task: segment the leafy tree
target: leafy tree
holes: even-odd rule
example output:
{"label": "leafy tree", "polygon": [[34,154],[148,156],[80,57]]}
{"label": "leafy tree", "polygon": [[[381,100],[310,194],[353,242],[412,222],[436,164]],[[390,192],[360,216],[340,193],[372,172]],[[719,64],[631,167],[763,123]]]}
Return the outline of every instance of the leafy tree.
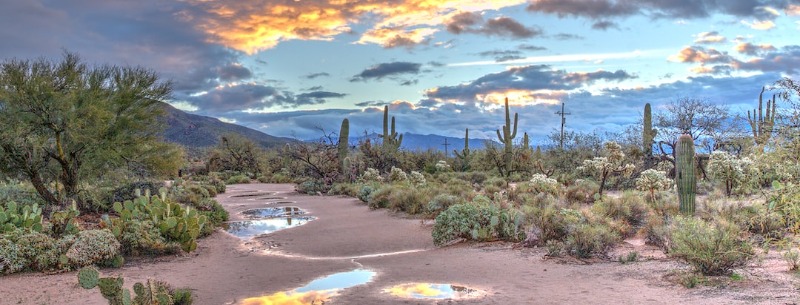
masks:
{"label": "leafy tree", "polygon": [[80,194],[85,181],[113,168],[124,167],[142,170],[175,173],[180,164],[163,160],[180,160],[180,151],[158,140],[162,126],[158,119],[161,112],[160,101],[167,98],[171,90],[171,83],[160,81],[155,72],[137,67],[103,66],[88,66],[75,54],[66,52],[60,62],[51,62],[43,58],[35,60],[6,60],[0,67],[0,165],[0,171],[29,180],[42,198],[49,204],[63,204],[74,199],[83,207]]}
{"label": "leafy tree", "polygon": [[221,136],[218,144],[212,151],[207,164],[209,171],[222,171],[227,170],[252,174],[254,179],[261,171],[259,158],[262,153],[261,149],[252,141],[240,135],[234,134],[226,134]]}
{"label": "leafy tree", "polygon": [[753,162],[748,157],[738,158],[724,151],[716,151],[711,154],[709,165],[709,169],[711,173],[712,177],[724,183],[725,187],[726,196],[731,196],[734,189],[746,184],[751,175],[749,172]]}

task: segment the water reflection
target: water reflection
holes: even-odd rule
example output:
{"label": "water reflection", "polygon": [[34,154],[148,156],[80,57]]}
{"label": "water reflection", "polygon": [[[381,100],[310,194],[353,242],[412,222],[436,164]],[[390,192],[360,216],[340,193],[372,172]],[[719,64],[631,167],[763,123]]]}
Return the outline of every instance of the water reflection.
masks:
{"label": "water reflection", "polygon": [[272,195],[277,194],[274,192],[260,192],[256,193],[253,193],[236,195],[229,196],[232,198],[238,198],[255,197],[259,197]]}
{"label": "water reflection", "polygon": [[298,207],[287,206],[289,207],[277,207],[263,208],[251,209],[240,212],[247,217],[251,219],[265,218],[280,217],[288,217],[305,214],[306,212]]}
{"label": "water reflection", "polygon": [[394,296],[405,298],[422,299],[461,299],[478,297],[484,294],[483,291],[462,286],[449,284],[423,283],[410,283],[408,284],[397,285],[384,290]]}
{"label": "water reflection", "polygon": [[226,231],[242,239],[249,239],[261,235],[292,227],[303,225],[315,219],[314,217],[285,217],[283,218],[273,218],[253,220],[228,222],[225,226]]}
{"label": "water reflection", "polygon": [[245,299],[239,304],[246,305],[311,305],[324,304],[328,302],[342,290],[351,287],[368,283],[376,274],[376,272],[363,269],[357,269],[352,271],[333,274],[328,276],[317,279],[300,288],[291,291],[279,292],[269,295]]}

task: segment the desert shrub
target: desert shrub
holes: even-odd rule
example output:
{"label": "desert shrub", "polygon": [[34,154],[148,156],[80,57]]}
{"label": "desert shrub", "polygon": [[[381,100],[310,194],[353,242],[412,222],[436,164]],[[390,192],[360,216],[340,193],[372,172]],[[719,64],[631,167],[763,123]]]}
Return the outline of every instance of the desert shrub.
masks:
{"label": "desert shrub", "polygon": [[36,204],[43,207],[45,203],[31,185],[21,183],[11,182],[9,183],[0,183],[0,203],[13,201],[21,205],[31,205]]}
{"label": "desert shrub", "polygon": [[714,151],[711,155],[708,165],[708,169],[712,177],[724,185],[726,195],[730,197],[736,190],[739,194],[746,192],[747,188],[752,182],[753,174],[749,172],[753,162],[748,157],[739,158],[723,151]]}
{"label": "desert shrub", "polygon": [[26,267],[27,261],[21,252],[18,245],[13,241],[7,238],[3,235],[0,235],[0,273],[9,274],[21,271]]}
{"label": "desert shrub", "polygon": [[456,178],[470,183],[470,185],[475,184],[481,185],[488,179],[488,175],[484,172],[478,171],[472,171],[468,172],[459,172],[454,174]]}
{"label": "desert shrub", "polygon": [[707,222],[703,220],[694,218],[677,217],[673,220],[670,229],[669,255],[687,262],[699,272],[705,275],[726,275],[734,268],[745,266],[755,255],[751,244],[740,237],[742,231],[738,226],[724,221],[714,222]]}
{"label": "desert shrub", "polygon": [[383,185],[372,192],[368,197],[368,206],[372,209],[386,208],[389,204],[389,198],[393,192],[397,191],[398,187],[388,184],[390,185]]}
{"label": "desert shrub", "polygon": [[490,187],[494,189],[501,189],[499,190],[505,189],[507,185],[507,181],[504,179],[500,177],[491,177],[483,182],[483,185],[485,189]]}
{"label": "desert shrub", "polygon": [[[185,191],[191,193],[197,197],[202,198],[209,198],[214,197],[209,193],[208,189],[200,185],[194,184],[189,184],[185,186]],[[158,192],[154,193],[152,194],[158,194],[156,193]]]}
{"label": "desert shrub", "polygon": [[358,184],[348,183],[335,183],[331,188],[328,193],[328,195],[343,195],[351,197],[357,197],[360,189]]}
{"label": "desert shrub", "polygon": [[422,173],[415,171],[411,171],[409,175],[409,180],[413,185],[419,187],[424,186],[428,183],[425,177]]}
{"label": "desert shrub", "polygon": [[95,264],[112,259],[119,254],[120,248],[120,244],[114,236],[109,230],[87,230],[79,233],[78,237],[72,245],[66,252],[66,256],[71,266],[86,266]]}
{"label": "desert shrub", "polygon": [[121,254],[136,256],[146,254],[171,254],[180,252],[180,245],[168,242],[161,234],[158,228],[153,225],[152,221],[148,220],[132,220],[122,231],[119,238]]}
{"label": "desert shrub", "polygon": [[369,203],[369,198],[376,188],[375,186],[367,184],[368,185],[362,185],[359,189],[356,197],[360,200],[365,203]]}
{"label": "desert shrub", "polygon": [[570,203],[590,203],[594,202],[596,193],[598,195],[599,185],[591,180],[577,179],[575,183],[566,188],[565,193],[565,199]]}
{"label": "desert shrub", "polygon": [[152,194],[158,194],[160,189],[164,186],[163,182],[143,181],[137,181],[115,188],[107,202],[123,202],[127,200],[134,200],[137,196],[137,189],[139,194],[143,194],[148,191]]}
{"label": "desert shrub", "polygon": [[387,207],[393,210],[405,212],[411,214],[417,214],[423,212],[426,205],[430,200],[432,196],[431,191],[425,188],[400,187],[393,190],[389,195]]}
{"label": "desert shrub", "polygon": [[441,190],[445,193],[467,199],[473,198],[475,192],[472,186],[468,182],[458,179],[452,179],[441,185],[435,187]]}
{"label": "desert shrub", "polygon": [[586,221],[585,217],[577,210],[560,208],[555,202],[539,206],[527,205],[522,208],[529,223],[539,235],[537,240],[530,242],[534,245],[544,244],[551,240],[561,241],[566,239],[572,228],[581,223]]}
{"label": "desert shrub", "polygon": [[462,238],[479,241],[487,241],[497,239],[511,241],[519,241],[525,238],[525,233],[521,228],[523,216],[517,210],[503,210],[492,204],[470,203],[453,205],[436,217],[433,233],[434,244],[440,246],[457,239]]}
{"label": "desert shrub", "polygon": [[[631,227],[637,227],[643,224],[648,214],[649,210],[643,199],[634,192],[625,192],[620,198],[613,198],[605,197],[598,201],[591,207],[591,211],[595,214],[615,220],[623,221]],[[627,234],[622,234],[626,236]]]}
{"label": "desert shrub", "polygon": [[367,168],[364,172],[359,178],[359,182],[382,182],[383,178],[378,170],[373,168]]}
{"label": "desert shrub", "polygon": [[426,212],[430,215],[437,215],[451,206],[458,204],[464,203],[464,199],[460,198],[460,197],[448,194],[439,194],[429,201],[426,207]]}
{"label": "desert shrub", "polygon": [[653,245],[658,247],[668,252],[669,236],[669,227],[664,216],[656,214],[650,214],[646,219],[645,223],[642,229],[645,237],[646,244]]}
{"label": "desert shrub", "polygon": [[250,179],[247,175],[241,174],[237,175],[232,176],[226,180],[226,184],[230,185],[231,184],[246,184],[250,183]]}
{"label": "desert shrub", "polygon": [[408,181],[408,175],[401,169],[396,167],[392,167],[389,174],[388,179],[388,181],[393,183],[404,182]]}
{"label": "desert shrub", "polygon": [[673,183],[672,179],[668,178],[666,172],[653,169],[649,169],[642,172],[639,177],[635,181],[636,189],[641,191],[646,192],[650,195],[649,199],[652,201],[656,201],[656,192],[668,190],[672,187]]}
{"label": "desert shrub", "polygon": [[559,183],[555,179],[549,178],[542,174],[534,174],[527,184],[532,188],[531,191],[535,193],[545,193],[550,194],[554,196],[558,195],[560,187]]}
{"label": "desert shrub", "polygon": [[174,289],[171,294],[173,299],[174,305],[190,305],[193,303],[193,299],[191,290],[187,288],[181,288],[177,289]]}
{"label": "desert shrub", "polygon": [[620,241],[620,236],[606,225],[594,223],[594,224],[584,223],[576,226],[568,235],[564,246],[565,251],[571,255],[580,258],[587,258],[596,255],[606,255],[609,249],[616,243]]}
{"label": "desert shrub", "polygon": [[[63,248],[62,243],[48,235],[37,232],[31,232],[20,236],[17,240],[18,249],[23,258],[26,260],[28,268],[34,270],[48,270],[57,269],[60,255],[64,253],[67,249]],[[65,240],[74,241],[74,238],[64,239]],[[66,244],[67,248],[71,245]]]}
{"label": "desert shrub", "polygon": [[307,180],[303,182],[296,185],[295,190],[299,193],[311,195],[316,195],[323,194],[327,193],[330,189],[330,187],[326,185],[322,180]]}
{"label": "desert shrub", "polygon": [[435,169],[435,172],[441,173],[453,171],[450,165],[444,160],[440,160],[434,165]]}

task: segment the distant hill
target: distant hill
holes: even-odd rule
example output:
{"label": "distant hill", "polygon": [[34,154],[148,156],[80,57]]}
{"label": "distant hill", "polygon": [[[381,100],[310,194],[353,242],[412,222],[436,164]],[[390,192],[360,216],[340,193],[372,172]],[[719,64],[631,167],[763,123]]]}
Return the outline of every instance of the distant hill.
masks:
{"label": "distant hill", "polygon": [[276,147],[296,140],[290,138],[278,137],[266,134],[262,132],[239,125],[223,122],[215,118],[187,113],[177,109],[167,103],[161,103],[165,111],[166,127],[164,133],[164,137],[166,141],[180,144],[191,149],[196,149],[205,148],[217,145],[221,135],[228,133],[235,133],[249,139],[265,148]]}
{"label": "distant hill", "polygon": [[[448,153],[451,154],[453,150],[461,151],[464,147],[464,138],[448,137],[433,134],[425,135],[409,133],[403,133],[403,141],[401,145],[401,149],[412,151],[424,151],[432,149],[444,151],[444,142],[447,138],[448,148]],[[470,149],[483,149],[485,144],[486,139],[478,139],[470,138],[469,143]],[[372,141],[378,143],[380,142],[379,134],[373,133],[367,136]],[[350,140],[351,145],[354,145],[364,138],[364,136],[358,137],[351,137]]]}

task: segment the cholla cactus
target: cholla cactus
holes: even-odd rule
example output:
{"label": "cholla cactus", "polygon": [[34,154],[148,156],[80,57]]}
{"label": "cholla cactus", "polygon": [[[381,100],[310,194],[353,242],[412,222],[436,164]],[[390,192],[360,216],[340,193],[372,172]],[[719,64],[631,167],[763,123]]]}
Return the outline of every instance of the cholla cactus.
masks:
{"label": "cholla cactus", "polygon": [[655,202],[655,191],[662,191],[670,189],[672,187],[673,183],[672,179],[668,178],[666,172],[653,169],[649,169],[642,172],[639,178],[637,178],[635,182],[637,190],[649,192],[652,202]]}
{"label": "cholla cactus", "polygon": [[559,185],[557,180],[550,178],[543,174],[534,174],[529,182],[533,188],[534,191],[540,193],[548,193],[554,195],[558,194],[558,189]]}
{"label": "cholla cactus", "polygon": [[411,182],[416,186],[424,186],[427,182],[425,176],[419,172],[415,171],[411,171],[409,177]]}
{"label": "cholla cactus", "polygon": [[605,157],[597,157],[588,160],[584,160],[582,166],[578,167],[577,169],[590,175],[599,180],[600,189],[597,194],[602,195],[604,185],[608,177],[613,174],[616,175],[630,176],[635,168],[634,164],[625,163],[625,155],[620,145],[615,142],[605,142],[604,153]]}
{"label": "cholla cactus", "polygon": [[389,181],[392,182],[403,182],[408,181],[408,177],[406,173],[402,171],[402,169],[396,167],[392,167],[390,171],[389,177]]}
{"label": "cholla cactus", "polygon": [[439,172],[447,172],[451,171],[451,168],[449,164],[444,160],[439,160],[435,165],[436,171]]}
{"label": "cholla cactus", "polygon": [[709,170],[711,173],[712,177],[725,183],[725,189],[727,197],[731,195],[734,188],[743,186],[745,184],[750,180],[751,174],[751,167],[753,163],[748,157],[738,158],[724,151],[716,151],[711,154],[709,165]]}
{"label": "cholla cactus", "polygon": [[360,176],[359,180],[362,182],[382,182],[383,178],[380,174],[378,170],[373,168],[367,168],[364,173]]}

